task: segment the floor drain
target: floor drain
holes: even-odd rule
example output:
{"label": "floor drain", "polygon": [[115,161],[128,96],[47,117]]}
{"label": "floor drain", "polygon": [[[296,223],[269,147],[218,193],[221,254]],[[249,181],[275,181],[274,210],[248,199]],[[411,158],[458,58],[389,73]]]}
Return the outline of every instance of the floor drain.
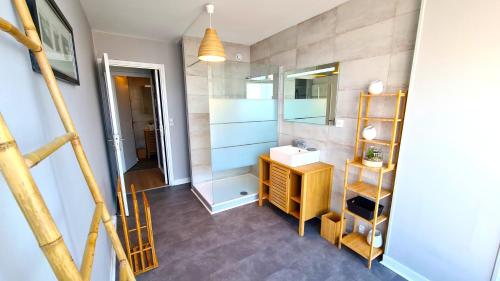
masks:
{"label": "floor drain", "polygon": [[248,192],[246,191],[242,191],[241,190],[240,195],[248,195]]}

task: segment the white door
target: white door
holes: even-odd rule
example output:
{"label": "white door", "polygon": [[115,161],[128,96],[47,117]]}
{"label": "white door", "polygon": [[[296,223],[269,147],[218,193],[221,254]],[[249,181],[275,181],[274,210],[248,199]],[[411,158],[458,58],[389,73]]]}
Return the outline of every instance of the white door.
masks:
{"label": "white door", "polygon": [[138,161],[136,150],[136,145],[133,125],[133,121],[130,94],[128,84],[128,79],[118,74],[111,72],[111,80],[113,87],[114,95],[117,105],[117,114],[119,122],[118,123],[120,127],[120,134],[122,141],[122,148],[124,159],[124,165],[123,167],[125,172],[134,166]]}
{"label": "white door", "polygon": [[160,78],[159,71],[154,69],[153,73],[153,77],[154,85],[153,83],[154,90],[153,94],[155,121],[155,125],[157,144],[157,148],[158,166],[162,171],[164,175],[165,184],[168,184],[168,177],[166,155],[165,126],[168,125],[164,123],[169,121],[164,119],[163,110],[164,102],[162,98],[161,90],[159,82]]}
{"label": "white door", "polygon": [[121,190],[123,198],[124,206],[126,215],[129,216],[128,207],[124,177],[124,173],[125,161],[123,150],[123,139],[121,135],[120,122],[118,111],[118,106],[115,94],[111,76],[108,56],[105,52],[102,59],[105,87],[105,91],[107,96],[112,130],[112,139],[115,156],[117,167],[117,171],[119,179],[121,186]]}

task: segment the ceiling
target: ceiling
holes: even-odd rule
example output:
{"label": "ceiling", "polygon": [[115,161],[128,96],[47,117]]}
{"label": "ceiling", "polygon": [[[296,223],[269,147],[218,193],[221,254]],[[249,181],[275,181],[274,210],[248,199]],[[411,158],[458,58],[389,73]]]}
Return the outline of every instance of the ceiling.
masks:
{"label": "ceiling", "polygon": [[[208,16],[204,11],[204,7],[209,0],[107,0],[80,0],[92,28],[96,30],[161,40],[178,40],[183,34],[202,37],[204,30],[208,25]],[[339,5],[348,0],[218,0],[213,2],[215,6],[215,12],[213,18],[213,25],[217,30],[220,37],[223,41],[245,44],[252,44],[280,31]]]}

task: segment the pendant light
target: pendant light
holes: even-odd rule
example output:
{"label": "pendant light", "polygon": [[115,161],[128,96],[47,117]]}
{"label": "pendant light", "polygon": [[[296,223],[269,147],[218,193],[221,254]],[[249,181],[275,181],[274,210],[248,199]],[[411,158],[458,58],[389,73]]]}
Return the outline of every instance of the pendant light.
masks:
{"label": "pendant light", "polygon": [[220,40],[217,35],[216,30],[212,28],[212,15],[214,12],[214,6],[215,5],[211,4],[206,5],[206,9],[210,19],[210,26],[205,31],[205,33],[200,45],[198,53],[198,59],[202,61],[213,62],[220,62],[226,60],[224,48]]}

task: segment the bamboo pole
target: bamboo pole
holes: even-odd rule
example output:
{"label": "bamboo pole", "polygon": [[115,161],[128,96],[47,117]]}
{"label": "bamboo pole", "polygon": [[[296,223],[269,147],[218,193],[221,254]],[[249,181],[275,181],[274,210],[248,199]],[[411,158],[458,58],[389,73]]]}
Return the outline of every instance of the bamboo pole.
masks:
{"label": "bamboo pole", "polygon": [[402,95],[403,97],[403,92],[399,89],[398,94],[396,99],[395,110],[393,120],[391,135],[391,139],[390,144],[388,160],[388,167],[389,169],[393,167],[394,148],[396,140],[398,127],[398,121],[400,113],[401,101]]}
{"label": "bamboo pole", "polygon": [[125,245],[127,253],[129,263],[132,263],[131,251],[130,247],[129,234],[130,230],[128,230],[128,226],[127,219],[124,209],[123,197],[121,191],[121,181],[119,180],[116,182],[118,183],[117,194],[120,211],[120,215],[122,223],[123,234],[125,242]]}
{"label": "bamboo pole", "polygon": [[346,160],[345,169],[344,180],[344,184],[342,202],[341,218],[340,227],[340,232],[339,236],[338,249],[341,249],[342,243],[343,234],[345,227],[345,217],[346,201],[347,187],[348,183],[349,167],[349,160]]}
{"label": "bamboo pole", "polygon": [[34,52],[38,52],[42,50],[41,44],[38,42],[31,39],[23,33],[8,21],[0,17],[0,30],[2,30],[14,37],[16,40]]}
{"label": "bamboo pole", "polygon": [[126,271],[126,267],[128,267],[128,264],[124,262],[120,262],[119,273],[119,281],[126,281],[128,280]]}
{"label": "bamboo pole", "polygon": [[[52,69],[44,51],[43,48],[38,52],[33,53],[40,67],[40,70],[45,80],[53,101],[64,127],[68,133],[76,133],[75,128],[66,106]],[[87,184],[96,204],[104,202],[101,195],[100,190],[94,177],[78,136],[76,136],[71,142],[74,151]],[[12,0],[21,20],[27,36],[32,40],[41,45],[41,42],[25,0]],[[115,227],[112,222],[108,209],[104,206],[102,212],[102,220],[106,230],[112,243],[113,247],[120,262],[127,259],[117,234]],[[126,267],[128,279],[134,281],[135,279],[131,267]]]}
{"label": "bamboo pole", "polygon": [[17,146],[15,141],[10,133],[1,113],[0,115],[0,167],[3,175],[22,212],[31,228],[40,247],[50,264],[56,276],[60,280],[81,280],[78,270],[50,213]]}
{"label": "bamboo pole", "polygon": [[[370,111],[371,99],[371,95],[368,94],[366,97],[366,101],[365,110],[364,116],[367,118],[363,120],[363,129],[367,127],[369,123],[368,116],[369,118]],[[366,147],[366,143],[364,142],[362,142],[361,147],[361,159],[363,159]],[[364,168],[362,168],[360,172],[360,176],[358,180],[361,181],[364,170]],[[359,132],[363,132],[361,128],[357,128],[361,131]],[[357,135],[358,138],[360,138],[360,135]]]}
{"label": "bamboo pole", "polygon": [[145,267],[144,257],[142,235],[140,217],[140,212],[138,207],[138,203],[136,193],[135,187],[132,183],[131,188],[135,218],[135,220],[137,232],[137,236],[138,242],[140,259],[141,263],[141,272],[146,266]]}
{"label": "bamboo pole", "polygon": [[92,272],[92,268],[95,250],[96,242],[98,235],[99,224],[102,212],[103,206],[102,202],[96,206],[87,238],[87,242],[80,270],[82,277],[82,279],[86,281],[89,280]]}
{"label": "bamboo pole", "polygon": [[371,269],[373,257],[374,246],[375,236],[378,218],[378,212],[380,201],[380,195],[382,187],[383,177],[384,173],[384,169],[380,168],[378,172],[377,191],[376,198],[375,202],[374,217],[372,221],[372,228],[370,248],[369,252],[368,261],[368,268]]}
{"label": "bamboo pole", "polygon": [[155,247],[153,233],[152,222],[150,206],[149,202],[146,196],[145,192],[142,192],[144,207],[145,209],[146,223],[148,235],[148,241],[151,248],[151,253],[153,260],[153,266],[156,267],[158,266],[158,261],[157,259]]}
{"label": "bamboo pole", "polygon": [[356,133],[354,149],[354,161],[357,161],[358,159],[359,147],[359,138],[361,122],[361,118],[363,109],[363,92],[360,92],[359,102],[358,109],[358,119]]}
{"label": "bamboo pole", "polygon": [[56,138],[51,142],[30,153],[25,155],[24,157],[28,167],[30,168],[36,165],[47,157],[72,139],[76,137],[76,134],[72,133],[69,133],[62,136]]}

